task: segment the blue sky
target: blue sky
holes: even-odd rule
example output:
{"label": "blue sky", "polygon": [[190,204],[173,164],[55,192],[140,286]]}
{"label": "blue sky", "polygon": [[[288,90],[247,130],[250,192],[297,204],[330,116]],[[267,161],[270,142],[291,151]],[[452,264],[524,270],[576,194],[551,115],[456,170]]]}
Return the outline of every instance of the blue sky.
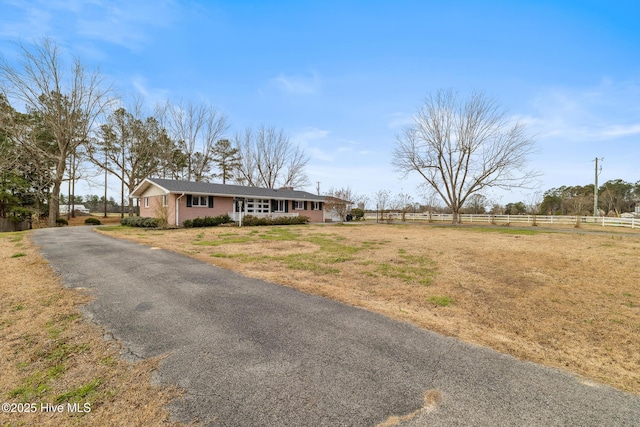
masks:
{"label": "blue sky", "polygon": [[[307,190],[314,192],[317,180],[322,190],[349,185],[355,193],[369,195],[380,189],[413,194],[420,200],[416,187],[422,182],[417,176],[401,179],[390,162],[396,134],[407,124],[428,93],[443,88],[452,88],[465,94],[476,89],[496,98],[509,114],[527,124],[528,132],[536,138],[539,152],[531,158],[531,167],[542,171],[540,191],[563,185],[583,185],[593,182],[595,157],[604,157],[600,182],[617,178],[633,182],[640,180],[640,14],[640,3],[632,1],[268,1],[0,0],[0,50],[7,59],[15,55],[14,41],[28,42],[43,36],[53,37],[67,52],[102,70],[122,95],[142,94],[149,108],[165,99],[207,101],[227,114],[234,132],[248,126],[268,125],[284,129],[311,157],[307,170],[311,183]],[[504,203],[526,199],[533,190],[488,193],[495,202]],[[117,196],[119,186],[113,183],[113,193]]]}

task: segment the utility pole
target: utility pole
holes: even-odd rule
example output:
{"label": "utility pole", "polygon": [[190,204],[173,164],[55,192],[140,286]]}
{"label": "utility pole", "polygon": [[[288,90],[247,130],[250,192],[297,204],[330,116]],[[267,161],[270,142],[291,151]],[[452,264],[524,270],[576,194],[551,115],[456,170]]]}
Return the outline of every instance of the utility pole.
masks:
{"label": "utility pole", "polygon": [[593,216],[596,217],[598,216],[598,177],[601,170],[601,166],[599,171],[598,166],[599,159],[600,161],[604,160],[604,158],[598,159],[596,156],[595,161],[595,176],[594,197],[594,203]]}
{"label": "utility pole", "polygon": [[320,195],[320,181],[317,181],[317,185],[316,190],[317,188],[317,194]]}

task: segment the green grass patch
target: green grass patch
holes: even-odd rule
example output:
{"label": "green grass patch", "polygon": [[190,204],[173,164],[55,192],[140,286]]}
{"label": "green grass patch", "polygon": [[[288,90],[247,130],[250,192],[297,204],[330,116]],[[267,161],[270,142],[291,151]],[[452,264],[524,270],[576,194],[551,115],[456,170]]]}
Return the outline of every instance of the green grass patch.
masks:
{"label": "green grass patch", "polygon": [[254,238],[249,236],[236,236],[232,237],[224,237],[217,240],[208,240],[196,241],[192,244],[200,246],[219,246],[227,244],[233,244],[248,243],[254,241]]}
{"label": "green grass patch", "polygon": [[216,258],[240,259],[242,260],[248,258],[249,256],[245,254],[237,254],[217,253],[213,253],[209,256]]}
{"label": "green grass patch", "polygon": [[10,242],[15,243],[20,242],[23,240],[24,234],[23,232],[14,232],[16,233],[11,233],[9,234],[10,240]]}
{"label": "green grass patch", "polygon": [[78,402],[83,400],[87,400],[87,397],[96,390],[99,385],[104,381],[99,378],[97,378],[81,386],[71,390],[56,397],[56,403],[71,402]]}
{"label": "green grass patch", "polygon": [[114,231],[131,230],[131,227],[122,225],[112,225],[110,226],[104,226],[100,227],[100,230],[103,231]]}
{"label": "green grass patch", "polygon": [[[8,397],[23,402],[28,402],[37,399],[45,394],[47,390],[49,380],[55,379],[55,376],[50,376],[52,372],[48,370],[44,371],[38,371],[26,377],[23,381],[22,385],[13,389],[8,392]],[[61,375],[61,371],[58,371],[57,376]]]}
{"label": "green grass patch", "polygon": [[524,229],[505,228],[499,227],[475,227],[471,228],[463,227],[453,227],[451,228],[463,231],[485,232],[492,233],[497,233],[513,235],[534,235],[542,233],[554,233],[551,231],[544,231]]}
{"label": "green grass patch", "polygon": [[295,270],[309,271],[318,274],[336,274],[340,272],[340,270],[320,263],[314,262],[298,255],[290,255],[282,258],[282,260],[287,267],[288,268]]}
{"label": "green grass patch", "polygon": [[433,296],[429,297],[429,302],[436,305],[441,307],[445,307],[454,304],[454,300],[451,298],[447,296]]}
{"label": "green grass patch", "polygon": [[9,391],[7,396],[25,402],[41,399],[50,391],[50,383],[66,373],[68,361],[79,354],[85,353],[91,350],[89,344],[72,345],[59,338],[67,323],[75,318],[72,314],[58,321],[49,322],[46,327],[52,339],[43,344],[38,345],[38,341],[28,335],[23,336],[25,350],[31,349],[29,362],[17,365],[20,370],[37,368],[24,378],[19,386]]}
{"label": "green grass patch", "polygon": [[26,256],[26,253],[20,252],[14,254],[10,257],[13,258],[17,258]]}
{"label": "green grass patch", "polygon": [[357,246],[347,243],[342,243],[343,239],[338,239],[339,236],[320,234],[313,234],[306,237],[302,240],[319,246],[319,254],[326,254],[330,256],[345,256],[352,255],[366,248],[363,246]]}
{"label": "green grass patch", "polygon": [[62,294],[60,293],[56,293],[40,300],[41,305],[47,307],[57,302],[63,298]]}
{"label": "green grass patch", "polygon": [[259,236],[262,240],[285,241],[292,241],[296,240],[300,237],[300,233],[293,229],[289,227],[276,227],[269,229],[263,234]]}
{"label": "green grass patch", "polygon": [[45,327],[51,338],[57,339],[62,332],[67,329],[68,325],[72,322],[80,318],[80,315],[77,313],[72,313],[74,314],[60,315],[46,323]]}
{"label": "green grass patch", "polygon": [[425,255],[410,255],[406,253],[406,250],[400,249],[398,257],[391,262],[381,263],[376,266],[375,272],[387,277],[396,278],[408,283],[416,283],[425,286],[429,286],[435,274],[435,263]]}
{"label": "green grass patch", "polygon": [[[232,237],[238,236],[241,234],[234,232],[230,232],[226,233],[221,233],[217,235],[219,238]],[[200,233],[197,237],[201,237],[204,236],[204,233]],[[254,233],[252,232],[253,233],[248,233],[250,234]]]}

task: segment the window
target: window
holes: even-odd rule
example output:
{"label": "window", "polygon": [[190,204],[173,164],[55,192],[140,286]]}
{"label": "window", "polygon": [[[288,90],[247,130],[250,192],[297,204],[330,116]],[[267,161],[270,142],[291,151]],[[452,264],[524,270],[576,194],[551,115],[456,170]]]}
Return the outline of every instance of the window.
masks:
{"label": "window", "polygon": [[294,205],[293,209],[296,210],[303,210],[305,209],[305,205],[304,201],[294,201]]}
{"label": "window", "polygon": [[162,206],[166,207],[167,205],[168,207],[168,197],[167,195],[163,195],[162,198]]}
{"label": "window", "polygon": [[276,200],[275,211],[278,212],[285,212],[285,208],[286,202],[285,200]]}
{"label": "window", "polygon": [[208,205],[208,201],[206,196],[201,196],[193,195],[192,198],[192,206],[195,207],[207,207]]}
{"label": "window", "polygon": [[149,197],[145,197],[144,200],[144,204],[145,208],[149,208]]}
{"label": "window", "polygon": [[203,207],[214,208],[214,196],[187,195],[186,198],[186,207]]}
{"label": "window", "polygon": [[312,204],[311,209],[314,210],[321,210],[320,205],[321,202],[312,202]]}

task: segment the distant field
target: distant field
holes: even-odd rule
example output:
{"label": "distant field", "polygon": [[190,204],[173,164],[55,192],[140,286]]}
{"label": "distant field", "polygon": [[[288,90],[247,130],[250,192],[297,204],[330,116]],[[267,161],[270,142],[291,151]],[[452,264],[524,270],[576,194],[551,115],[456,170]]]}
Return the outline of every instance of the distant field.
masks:
{"label": "distant field", "polygon": [[561,368],[634,393],[640,393],[640,259],[640,237],[612,234],[591,235],[541,232],[535,229],[434,227],[424,225],[350,224],[273,227],[228,227],[164,231],[117,227],[105,228],[101,232],[180,252],[216,265],[361,307],[438,332],[492,348],[519,358]]}

